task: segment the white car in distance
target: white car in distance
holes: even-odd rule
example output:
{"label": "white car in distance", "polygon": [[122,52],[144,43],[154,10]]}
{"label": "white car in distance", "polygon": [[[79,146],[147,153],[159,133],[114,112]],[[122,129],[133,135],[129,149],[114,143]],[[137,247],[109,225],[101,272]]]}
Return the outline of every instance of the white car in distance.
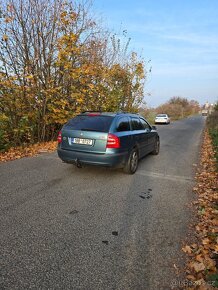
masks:
{"label": "white car in distance", "polygon": [[168,115],[166,114],[158,114],[155,119],[155,124],[170,124],[170,119]]}

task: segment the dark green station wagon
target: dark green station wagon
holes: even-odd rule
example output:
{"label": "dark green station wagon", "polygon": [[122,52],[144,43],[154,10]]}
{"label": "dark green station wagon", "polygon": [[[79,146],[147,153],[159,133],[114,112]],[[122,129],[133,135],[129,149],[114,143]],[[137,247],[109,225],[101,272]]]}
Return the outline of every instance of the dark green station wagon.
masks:
{"label": "dark green station wagon", "polygon": [[160,143],[158,134],[155,127],[150,125],[141,115],[121,112],[116,113],[102,112],[92,112],[88,111],[80,114],[70,120],[62,128],[58,135],[58,147],[57,149],[58,155],[63,162],[75,164],[78,168],[85,164],[123,168],[126,173],[132,174],[136,172],[139,159],[150,153],[157,155],[159,152]]}

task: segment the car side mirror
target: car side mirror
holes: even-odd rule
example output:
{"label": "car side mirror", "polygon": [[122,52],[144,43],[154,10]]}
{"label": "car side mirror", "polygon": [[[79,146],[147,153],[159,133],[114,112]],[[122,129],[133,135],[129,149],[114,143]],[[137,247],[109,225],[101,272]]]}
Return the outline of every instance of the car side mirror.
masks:
{"label": "car side mirror", "polygon": [[153,131],[154,130],[157,130],[156,126],[152,126]]}

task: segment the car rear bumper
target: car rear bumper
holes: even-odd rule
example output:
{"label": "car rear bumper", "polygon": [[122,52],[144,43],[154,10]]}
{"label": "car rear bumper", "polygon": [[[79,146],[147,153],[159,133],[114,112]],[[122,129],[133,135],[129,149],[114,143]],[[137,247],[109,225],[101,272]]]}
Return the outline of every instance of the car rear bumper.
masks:
{"label": "car rear bumper", "polygon": [[157,123],[162,124],[168,124],[169,122],[169,120],[155,120],[155,124],[159,124]]}
{"label": "car rear bumper", "polygon": [[116,153],[107,153],[103,154],[91,153],[70,150],[66,150],[59,148],[58,147],[57,152],[59,157],[63,162],[75,164],[85,164],[101,166],[112,167],[118,167],[122,168],[125,164],[128,156],[128,152]]}

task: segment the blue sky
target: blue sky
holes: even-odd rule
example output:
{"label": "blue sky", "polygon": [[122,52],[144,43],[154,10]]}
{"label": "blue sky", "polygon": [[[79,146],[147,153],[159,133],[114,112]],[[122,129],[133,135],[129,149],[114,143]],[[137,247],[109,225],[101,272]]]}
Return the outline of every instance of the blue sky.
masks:
{"label": "blue sky", "polygon": [[174,96],[179,96],[197,100],[203,105],[206,101],[213,103],[218,101],[218,0],[134,0],[93,0],[93,9],[98,16],[102,17],[105,26],[115,33],[127,30],[127,34],[131,39],[130,48],[143,57],[145,61],[151,60],[152,71],[147,80],[144,91],[152,95],[145,95],[145,100],[149,106],[156,106],[165,102]]}

